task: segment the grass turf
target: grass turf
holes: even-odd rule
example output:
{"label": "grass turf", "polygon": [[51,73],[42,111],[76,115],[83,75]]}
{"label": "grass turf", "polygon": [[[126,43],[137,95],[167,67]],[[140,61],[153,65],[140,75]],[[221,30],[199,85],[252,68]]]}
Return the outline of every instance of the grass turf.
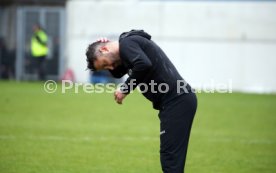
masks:
{"label": "grass turf", "polygon": [[[62,95],[60,90],[53,94],[47,94],[43,89],[43,83],[28,83],[6,82],[1,81],[0,86],[0,173],[7,173],[132,173],[161,173],[159,158],[159,120],[156,111],[151,108],[151,103],[145,100],[141,94],[135,93],[128,96],[122,106],[118,106],[113,100],[113,94],[86,94],[82,92],[78,94],[71,92]],[[198,94],[199,105],[192,130],[186,166],[186,173],[276,173],[276,95],[263,95],[235,93],[233,94]]]}

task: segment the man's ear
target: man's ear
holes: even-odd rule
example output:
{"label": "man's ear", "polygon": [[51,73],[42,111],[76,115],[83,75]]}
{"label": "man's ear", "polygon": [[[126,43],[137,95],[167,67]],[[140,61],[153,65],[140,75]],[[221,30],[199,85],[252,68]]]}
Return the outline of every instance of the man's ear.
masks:
{"label": "man's ear", "polygon": [[101,53],[108,52],[109,51],[107,47],[105,46],[101,46],[100,49],[99,49]]}

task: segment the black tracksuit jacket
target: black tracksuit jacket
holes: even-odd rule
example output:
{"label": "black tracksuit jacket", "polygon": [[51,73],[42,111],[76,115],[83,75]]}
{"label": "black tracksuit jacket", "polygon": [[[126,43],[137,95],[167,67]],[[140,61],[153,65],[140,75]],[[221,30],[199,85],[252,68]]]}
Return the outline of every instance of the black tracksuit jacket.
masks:
{"label": "black tracksuit jacket", "polygon": [[[147,92],[143,92],[144,96],[153,103],[153,107],[158,110],[160,110],[162,106],[169,102],[178,96],[191,91],[191,88],[189,84],[186,85],[186,89],[178,93],[177,86],[177,80],[185,81],[178,72],[175,67],[160,47],[151,40],[151,36],[147,33],[142,30],[132,30],[129,32],[125,32],[120,35],[119,40],[119,47],[120,57],[122,61],[122,65],[113,70],[109,70],[114,77],[119,78],[124,76],[127,72],[129,76],[125,83],[128,87],[124,87],[120,89],[129,94],[131,88],[130,85],[132,85],[130,81],[135,80],[136,85],[131,89],[135,89],[138,84],[143,83],[148,85],[148,89]],[[158,86],[162,83],[167,84],[169,90],[166,93],[158,91]],[[149,84],[152,81],[157,84],[155,85],[153,90]],[[146,91],[143,85],[140,86],[141,91]],[[166,87],[160,87],[164,92]]]}

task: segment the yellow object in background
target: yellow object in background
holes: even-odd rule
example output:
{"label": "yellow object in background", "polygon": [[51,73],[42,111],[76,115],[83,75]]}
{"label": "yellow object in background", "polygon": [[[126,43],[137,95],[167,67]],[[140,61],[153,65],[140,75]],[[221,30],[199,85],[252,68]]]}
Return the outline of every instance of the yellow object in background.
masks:
{"label": "yellow object in background", "polygon": [[48,37],[46,33],[42,30],[37,30],[39,31],[36,31],[32,37],[31,42],[31,52],[33,57],[37,57],[46,56],[48,53],[48,49],[47,45]]}

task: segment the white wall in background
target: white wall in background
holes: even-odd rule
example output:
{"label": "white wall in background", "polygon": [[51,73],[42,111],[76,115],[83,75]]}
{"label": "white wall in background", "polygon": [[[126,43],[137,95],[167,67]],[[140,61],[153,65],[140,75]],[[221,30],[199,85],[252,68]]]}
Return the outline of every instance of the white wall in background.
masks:
{"label": "white wall in background", "polygon": [[190,1],[158,1],[124,0],[120,1],[112,0],[69,0],[67,3],[67,45],[68,67],[73,69],[78,81],[83,82],[89,81],[89,74],[86,70],[85,51],[89,43],[94,41],[98,37],[106,36],[110,38],[117,39],[120,33],[134,28],[143,29],[152,35],[152,39],[160,45],[174,63],[179,71],[187,81],[197,88],[206,87],[212,87],[212,83],[218,84],[221,83],[228,84],[231,79],[234,90],[238,91],[255,92],[276,92],[276,2],[270,1],[252,1],[248,2],[236,1],[198,1],[194,2]]}

